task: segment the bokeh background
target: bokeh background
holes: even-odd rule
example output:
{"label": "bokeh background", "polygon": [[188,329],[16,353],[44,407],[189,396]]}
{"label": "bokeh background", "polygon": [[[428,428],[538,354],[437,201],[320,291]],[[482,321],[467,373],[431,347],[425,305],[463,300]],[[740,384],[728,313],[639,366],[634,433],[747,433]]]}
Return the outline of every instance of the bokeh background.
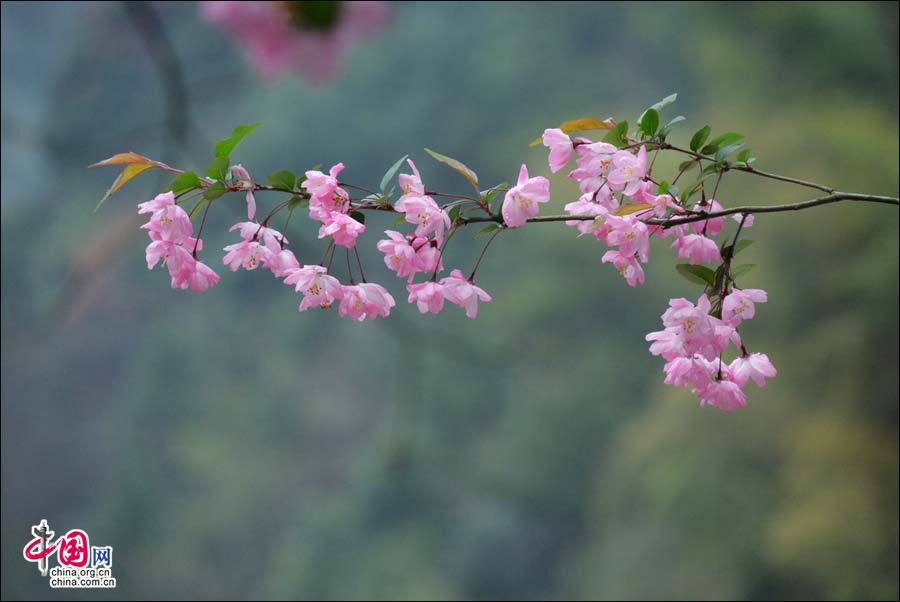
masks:
{"label": "bokeh background", "polygon": [[[135,206],[170,180],[146,173],[92,213],[116,173],[84,166],[128,149],[199,172],[212,158],[211,144],[239,123],[264,122],[233,156],[255,175],[345,161],[348,181],[375,185],[394,160],[410,152],[431,187],[466,192],[466,183],[421,151],[425,145],[467,162],[487,185],[515,179],[520,162],[548,176],[545,151],[526,146],[543,128],[583,114],[633,120],[643,108],[674,91],[680,98],[663,116],[688,116],[672,139],[683,142],[700,126],[745,132],[761,167],[859,192],[898,194],[898,11],[896,3],[399,3],[384,30],[351,52],[337,78],[318,86],[296,77],[270,83],[255,74],[229,36],[200,19],[195,3],[159,2],[130,8],[123,3],[2,3],[2,593],[4,598],[637,599],[898,599],[898,211],[889,207],[840,205],[758,218],[745,259],[760,266],[743,279],[771,294],[744,335],[752,348],[768,353],[781,373],[737,414],[698,408],[690,393],[662,385],[662,361],[649,355],[643,335],[657,328],[668,298],[699,293],[675,273],[672,252],[655,242],[646,287],[629,289],[611,266],[601,264],[602,245],[550,224],[499,238],[479,272],[479,283],[496,298],[470,322],[457,307],[420,318],[373,246],[392,219],[371,217],[361,246],[366,269],[401,301],[390,319],[357,325],[328,312],[296,313],[299,297],[264,272],[230,274],[203,296],[169,290],[166,274],[146,271]],[[85,528],[96,545],[113,545],[116,591],[55,592],[20,555],[31,526],[44,517],[54,529]],[[725,203],[776,203],[809,198],[808,191],[738,173],[726,177],[719,196]],[[210,213],[204,258],[214,266],[244,203],[234,194]],[[296,218],[288,232],[300,261],[317,262],[322,250],[312,223]],[[469,267],[482,243],[458,236],[448,252],[449,263]],[[554,212],[576,192],[562,177],[554,177]],[[280,199],[260,194],[263,208]]]}

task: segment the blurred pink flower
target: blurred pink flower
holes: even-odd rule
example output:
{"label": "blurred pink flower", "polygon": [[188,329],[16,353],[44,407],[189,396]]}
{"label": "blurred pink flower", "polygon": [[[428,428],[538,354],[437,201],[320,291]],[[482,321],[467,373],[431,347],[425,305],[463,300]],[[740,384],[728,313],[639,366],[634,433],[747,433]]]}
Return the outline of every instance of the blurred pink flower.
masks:
{"label": "blurred pink flower", "polygon": [[201,15],[210,23],[221,27],[233,34],[244,48],[252,64],[266,79],[278,79],[293,71],[317,82],[322,82],[334,77],[348,48],[376,32],[384,26],[387,14],[386,3],[377,1],[315,2],[299,2],[205,1],[200,3]]}

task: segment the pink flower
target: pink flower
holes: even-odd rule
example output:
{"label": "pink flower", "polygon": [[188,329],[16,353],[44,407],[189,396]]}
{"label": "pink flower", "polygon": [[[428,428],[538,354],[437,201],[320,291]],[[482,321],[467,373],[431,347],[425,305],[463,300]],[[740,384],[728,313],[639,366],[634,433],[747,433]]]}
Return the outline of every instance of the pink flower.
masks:
{"label": "pink flower", "polygon": [[649,234],[646,224],[632,214],[621,216],[611,215],[605,220],[610,232],[606,235],[606,243],[611,246],[618,246],[622,256],[636,255],[644,262],[648,261],[649,255]]}
{"label": "pink flower", "polygon": [[418,284],[408,284],[407,289],[409,293],[408,302],[411,303],[416,302],[418,309],[421,313],[428,313],[437,314],[443,309],[444,303],[444,288],[442,284],[432,281],[428,281]]}
{"label": "pink flower", "polygon": [[411,246],[416,250],[416,267],[417,271],[428,272],[441,272],[444,268],[441,254],[437,240],[420,237],[417,237],[412,240]]}
{"label": "pink flower", "polygon": [[765,354],[758,353],[755,353],[734,359],[729,366],[734,381],[743,387],[750,379],[759,387],[764,387],[766,378],[774,378],[777,374],[777,370]]}
{"label": "pink flower", "polygon": [[218,274],[205,264],[197,260],[181,246],[178,254],[184,254],[181,260],[177,262],[177,271],[170,270],[172,288],[180,289],[184,290],[188,288],[195,292],[200,293],[204,292],[219,282],[219,278]]}
{"label": "pink flower", "polygon": [[323,308],[331,307],[333,301],[342,297],[342,287],[338,280],[332,276],[328,275],[325,267],[317,265],[305,265],[301,268],[292,270],[284,280],[285,284],[294,286],[297,292],[301,292],[304,296],[299,306],[301,312],[316,306]]}
{"label": "pink flower", "polygon": [[677,210],[681,208],[675,201],[671,195],[667,194],[660,195],[649,195],[649,198],[642,199],[653,206],[653,213],[655,217],[661,218],[665,217],[669,210],[673,209]]}
{"label": "pink flower", "polygon": [[283,250],[270,252],[267,256],[263,258],[265,267],[271,271],[275,277],[280,278],[287,276],[295,270],[299,269],[300,265],[294,254],[289,249],[281,249]]}
{"label": "pink flower", "polygon": [[452,225],[448,215],[437,204],[431,197],[410,193],[400,198],[394,205],[395,212],[405,213],[406,222],[417,226],[415,232],[417,236],[426,237],[433,232],[437,240],[442,241],[445,230],[449,229]]}
{"label": "pink flower", "polygon": [[746,406],[746,395],[738,384],[729,380],[713,380],[704,388],[699,393],[701,400],[701,405],[708,404],[716,407],[725,412],[730,412]]}
{"label": "pink flower", "polygon": [[256,204],[253,192],[253,183],[249,173],[240,163],[229,167],[229,174],[232,186],[237,189],[242,190],[246,190],[246,199],[248,210],[248,219],[253,221],[256,211]]}
{"label": "pink flower", "polygon": [[158,195],[151,200],[138,204],[138,214],[150,213],[154,213],[166,207],[175,205],[175,197],[173,192],[169,191]]}
{"label": "pink flower", "polygon": [[645,275],[642,267],[640,263],[634,255],[623,255],[619,250],[610,250],[605,253],[602,258],[602,263],[607,263],[611,262],[625,279],[628,285],[632,287],[644,284],[645,280]]}
{"label": "pink flower", "polygon": [[271,251],[276,252],[281,249],[281,242],[288,243],[287,239],[278,231],[255,222],[241,222],[233,225],[228,232],[238,230],[242,239],[246,241],[260,240]]}
{"label": "pink flower", "polygon": [[404,235],[396,231],[386,230],[385,233],[389,238],[378,241],[376,246],[378,250],[385,254],[384,260],[385,264],[388,268],[396,273],[398,277],[405,277],[414,275],[419,269],[419,258],[416,251]]}
{"label": "pink flower", "polygon": [[690,264],[717,263],[721,261],[721,257],[719,249],[715,241],[700,234],[690,234],[685,236],[679,236],[672,246],[678,248],[678,257],[688,259]]}
{"label": "pink flower", "polygon": [[746,319],[752,319],[755,314],[755,303],[765,303],[767,300],[767,293],[761,289],[734,289],[731,293],[724,298],[722,305],[722,318],[726,323],[736,326],[742,321]]}
{"label": "pink flower", "polygon": [[332,212],[325,219],[319,230],[318,239],[331,236],[335,244],[349,248],[355,247],[356,243],[357,237],[365,231],[365,225],[357,221],[348,215],[338,212]]}
{"label": "pink flower", "polygon": [[708,313],[712,306],[706,294],[700,296],[696,305],[683,298],[669,300],[669,309],[661,316],[666,330],[649,333],[645,338],[652,343],[649,351],[654,355],[661,355],[667,362],[683,356],[688,357],[698,354],[710,360],[715,358],[726,349],[734,334],[734,329]]}
{"label": "pink flower", "polygon": [[716,374],[715,364],[698,355],[691,357],[678,357],[666,363],[664,370],[666,376],[664,382],[677,387],[689,387],[695,389],[703,389],[711,382],[712,376]]}
{"label": "pink flower", "polygon": [[754,214],[746,214],[746,220],[745,218],[745,214],[741,213],[736,213],[731,215],[735,222],[741,223],[743,220],[743,227],[748,228],[753,226],[755,222],[755,218]]}
{"label": "pink flower", "polygon": [[539,203],[548,202],[550,197],[549,188],[549,179],[542,177],[529,178],[527,166],[522,164],[519,175],[517,185],[509,189],[506,193],[502,207],[502,214],[506,225],[512,227],[519,227],[524,225],[528,219],[539,214]]}
{"label": "pink flower", "polygon": [[223,258],[223,264],[227,265],[232,273],[242,266],[247,271],[256,269],[259,265],[268,260],[272,252],[258,241],[254,240],[244,240],[239,243],[232,244],[225,247],[226,254]]}
{"label": "pink flower", "polygon": [[266,78],[277,79],[292,70],[316,81],[323,81],[335,76],[341,59],[349,47],[381,28],[386,20],[386,7],[384,2],[369,2],[357,1],[326,3],[287,2],[213,1],[201,2],[201,13],[206,20],[231,32],[243,46],[251,62]]}
{"label": "pink flower", "polygon": [[175,243],[182,243],[192,235],[193,227],[189,215],[182,207],[173,204],[164,206],[154,212],[149,222],[145,223],[141,227],[148,230],[152,238]]}
{"label": "pink flower", "polygon": [[473,319],[477,316],[478,310],[478,301],[489,302],[493,299],[485,291],[464,277],[461,271],[457,269],[452,271],[450,276],[444,278],[439,282],[443,287],[444,293],[444,297],[451,302],[465,309],[467,317]]}
{"label": "pink flower", "polygon": [[640,189],[642,181],[647,174],[646,147],[642,144],[636,156],[628,151],[617,151],[613,158],[613,169],[609,172],[608,182],[613,190],[622,191],[627,196],[634,196]]}
{"label": "pink flower", "polygon": [[573,150],[573,145],[569,136],[564,133],[561,129],[555,128],[553,129],[545,129],[542,138],[543,145],[550,149],[549,158],[549,164],[551,172],[555,173],[567,164]]}
{"label": "pink flower", "polygon": [[310,194],[309,214],[312,219],[324,221],[332,212],[346,213],[349,209],[349,194],[339,186],[337,177],[344,168],[344,163],[339,163],[331,167],[328,175],[316,170],[305,171],[306,178],[300,186]]}
{"label": "pink flower", "polygon": [[[719,217],[696,222],[692,224],[694,232],[698,234],[708,234],[711,236],[716,236],[723,230],[725,223],[725,217]],[[724,207],[716,200],[710,199],[705,206],[699,203],[695,204],[693,211],[700,213],[712,213],[722,211]]]}
{"label": "pink flower", "polygon": [[617,150],[615,146],[607,143],[599,142],[595,143],[581,144],[575,148],[577,168],[568,175],[579,183],[579,188],[582,193],[593,193],[601,189],[605,190],[607,196],[611,196],[612,192],[609,188],[607,180],[613,157]]}
{"label": "pink flower", "polygon": [[356,285],[342,285],[342,296],[338,310],[341,317],[347,316],[356,321],[362,321],[366,319],[374,319],[379,316],[388,317],[391,308],[395,306],[395,300],[385,288],[375,283],[363,283]]}
{"label": "pink flower", "polygon": [[412,194],[412,195],[423,196],[425,193],[425,188],[418,170],[412,160],[408,159],[407,162],[414,174],[400,174],[398,177],[399,184],[403,195]]}

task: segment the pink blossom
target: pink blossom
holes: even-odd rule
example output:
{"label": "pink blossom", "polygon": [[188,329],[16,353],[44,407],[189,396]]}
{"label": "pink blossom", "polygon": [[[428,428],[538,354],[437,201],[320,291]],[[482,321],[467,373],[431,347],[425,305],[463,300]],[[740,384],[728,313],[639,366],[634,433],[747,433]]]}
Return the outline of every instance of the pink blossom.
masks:
{"label": "pink blossom", "polygon": [[573,150],[573,145],[569,136],[564,133],[560,128],[545,129],[542,138],[543,145],[550,149],[549,158],[549,164],[551,172],[555,173],[567,164]]}
{"label": "pink blossom", "polygon": [[735,289],[724,298],[722,305],[722,318],[727,323],[736,326],[742,321],[748,319],[752,319],[755,314],[755,303],[765,303],[767,300],[767,293],[761,289]]}
{"label": "pink blossom", "polygon": [[465,309],[467,317],[473,319],[477,316],[478,310],[478,301],[489,302],[493,299],[485,291],[464,277],[461,271],[457,269],[452,271],[450,276],[443,278],[440,283],[443,287],[444,293],[444,297],[451,302]]}
{"label": "pink blossom", "polygon": [[441,272],[444,268],[442,260],[442,255],[437,240],[420,237],[415,237],[412,241],[411,245],[416,251],[416,270],[424,272]]}
{"label": "pink blossom", "polygon": [[150,213],[154,213],[166,207],[175,205],[176,202],[175,197],[173,192],[170,191],[159,194],[151,200],[138,204],[138,214]]}
{"label": "pink blossom", "polygon": [[708,404],[716,407],[725,412],[730,412],[746,406],[746,395],[737,383],[729,380],[716,380],[714,379],[705,387],[699,393],[701,400],[701,405]]}
{"label": "pink blossom", "polygon": [[204,292],[219,282],[219,278],[218,274],[205,264],[197,260],[181,246],[179,253],[184,256],[177,262],[177,270],[170,269],[171,281],[172,288],[180,289],[184,290],[189,288],[193,291],[199,293]]}
{"label": "pink blossom", "polygon": [[237,164],[229,167],[229,173],[232,186],[240,190],[246,190],[246,199],[248,211],[248,219],[253,221],[256,211],[256,204],[253,189],[253,185],[252,178],[248,172],[241,164]]}
{"label": "pink blossom", "polygon": [[346,213],[349,209],[349,194],[339,186],[337,177],[344,169],[344,163],[339,163],[331,167],[328,175],[316,170],[305,171],[306,178],[300,186],[310,194],[309,214],[312,219],[324,221],[332,212]]}
{"label": "pink blossom", "polygon": [[276,79],[293,70],[315,81],[324,81],[334,76],[343,57],[349,47],[380,29],[386,20],[386,7],[384,2],[351,1],[327,4],[336,12],[323,16],[312,12],[315,3],[291,2],[207,1],[201,3],[201,13],[206,20],[231,32],[244,48],[251,62],[265,78]]}
{"label": "pink blossom", "polygon": [[755,222],[755,218],[754,214],[747,214],[745,219],[745,214],[741,213],[732,214],[732,218],[739,223],[743,222],[743,227],[748,228],[753,226]]}
{"label": "pink blossom", "polygon": [[670,209],[679,210],[679,206],[670,194],[663,194],[661,195],[649,195],[649,197],[643,199],[643,202],[647,202],[653,206],[653,213],[655,217],[662,218],[666,216]]}
{"label": "pink blossom", "polygon": [[391,308],[395,306],[395,300],[385,288],[375,283],[362,283],[362,284],[342,286],[342,295],[338,310],[341,317],[347,316],[356,321],[362,321],[366,319],[374,319],[379,316],[388,317]]}
{"label": "pink blossom", "polygon": [[271,251],[276,252],[281,249],[281,243],[287,244],[288,242],[279,231],[255,222],[240,222],[233,225],[228,232],[238,230],[241,237],[244,241],[260,240]]}
{"label": "pink blossom", "polygon": [[299,311],[305,311],[311,307],[329,308],[335,300],[342,298],[342,288],[340,283],[335,277],[328,275],[325,267],[317,265],[305,265],[301,268],[293,270],[283,279],[285,284],[294,286],[297,292],[301,292],[304,296],[299,306]]}
{"label": "pink blossom", "polygon": [[413,275],[419,270],[419,259],[416,251],[406,236],[396,231],[386,230],[385,233],[390,238],[380,240],[376,245],[377,249],[385,254],[384,260],[385,264],[388,268],[396,273],[398,277],[405,277]]}
{"label": "pink blossom", "polygon": [[761,353],[754,353],[734,359],[729,366],[735,382],[743,387],[749,380],[753,380],[758,387],[764,387],[766,378],[774,378],[777,374],[777,370],[766,355]]}
{"label": "pink blossom", "polygon": [[610,232],[606,236],[607,245],[619,247],[619,251],[623,256],[636,255],[645,263],[649,257],[649,234],[646,224],[632,214],[620,216],[611,215],[605,220]]}
{"label": "pink blossom", "polygon": [[141,227],[148,230],[152,238],[156,237],[160,240],[177,243],[183,243],[185,239],[191,236],[193,231],[193,226],[189,216],[183,208],[177,205],[172,204],[163,206],[154,212],[149,222],[145,223]]}
{"label": "pink blossom", "polygon": [[408,223],[416,225],[416,236],[426,237],[433,232],[438,242],[442,241],[445,230],[450,228],[452,224],[446,212],[441,209],[431,197],[411,193],[403,196],[394,205],[395,211],[405,214],[405,218]]}
{"label": "pink blossom", "polygon": [[[696,234],[708,234],[711,236],[716,236],[723,230],[725,223],[725,217],[719,217],[695,222],[691,225]],[[716,200],[710,199],[705,206],[699,203],[695,204],[693,211],[700,213],[712,213],[722,211],[724,207]]]}
{"label": "pink blossom", "polygon": [[421,178],[420,174],[412,160],[408,158],[407,162],[414,174],[400,174],[398,177],[399,184],[403,195],[411,194],[419,196],[423,196],[425,193],[425,188]]}
{"label": "pink blossom", "polygon": [[623,255],[619,250],[610,250],[605,253],[602,258],[602,263],[612,263],[624,278],[629,286],[633,287],[644,284],[645,280],[645,275],[642,267],[640,263],[634,255]]}
{"label": "pink blossom", "polygon": [[685,236],[679,236],[672,246],[678,248],[678,257],[688,259],[689,264],[716,263],[721,261],[721,256],[719,248],[715,241],[700,234],[690,234]]}
{"label": "pink blossom", "polygon": [[299,269],[300,265],[293,252],[287,249],[281,249],[283,250],[270,252],[267,256],[263,258],[265,267],[271,271],[275,277],[280,278],[287,276],[295,270]]}
{"label": "pink blossom", "polygon": [[689,387],[696,390],[704,389],[710,382],[712,378],[716,373],[716,362],[711,362],[698,355],[690,357],[678,357],[666,363],[664,370],[666,375],[664,383],[680,387]]}
{"label": "pink blossom", "polygon": [[609,172],[608,182],[613,190],[622,191],[627,196],[635,195],[640,189],[642,181],[646,175],[647,163],[645,146],[642,144],[636,156],[628,151],[620,150],[613,156],[613,169]]}
{"label": "pink blossom", "polygon": [[244,240],[239,243],[232,244],[225,247],[226,254],[223,258],[223,264],[227,265],[232,273],[242,266],[246,270],[253,270],[268,259],[272,251],[256,240]]}
{"label": "pink blossom", "polygon": [[517,184],[506,192],[501,211],[506,225],[512,227],[519,227],[524,225],[529,218],[536,216],[539,212],[539,204],[548,202],[550,197],[549,188],[550,184],[548,178],[540,177],[529,178],[527,166],[522,164]]}
{"label": "pink blossom", "polygon": [[428,313],[437,314],[443,309],[444,303],[444,288],[442,284],[432,281],[428,281],[417,284],[408,283],[407,288],[409,293],[408,302],[411,303],[415,302],[421,314]]}
{"label": "pink blossom", "polygon": [[357,221],[348,215],[338,212],[332,212],[325,219],[319,230],[318,239],[331,236],[335,244],[349,248],[355,247],[356,243],[357,237],[365,231],[365,225]]}

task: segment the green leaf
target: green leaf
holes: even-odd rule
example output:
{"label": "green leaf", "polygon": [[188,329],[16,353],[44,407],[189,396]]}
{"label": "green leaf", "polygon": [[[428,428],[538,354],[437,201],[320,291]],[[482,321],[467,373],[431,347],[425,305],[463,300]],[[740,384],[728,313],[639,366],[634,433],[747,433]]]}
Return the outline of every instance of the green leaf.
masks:
{"label": "green leaf", "polygon": [[403,163],[409,156],[405,155],[401,158],[386,171],[380,183],[380,189],[383,195],[385,194],[388,185],[395,176],[401,167]]}
{"label": "green leaf", "polygon": [[223,182],[217,181],[205,189],[203,195],[204,198],[210,201],[212,201],[224,195],[227,191]]}
{"label": "green leaf", "polygon": [[679,115],[671,120],[660,130],[658,134],[660,138],[665,139],[671,131],[672,127],[676,124],[686,120],[686,119],[683,115]]}
{"label": "green leaf", "polygon": [[476,173],[460,161],[425,148],[425,152],[431,156],[436,160],[447,165],[465,177],[475,189],[475,190],[480,195],[480,191],[478,187],[478,177]]}
{"label": "green leaf", "polygon": [[458,204],[453,206],[450,210],[448,214],[450,220],[452,224],[455,224],[460,214],[461,209],[461,205]]}
{"label": "green leaf", "polygon": [[490,205],[500,192],[502,188],[503,189],[508,188],[508,182],[503,182],[487,190],[481,192],[481,198],[485,204]]}
{"label": "green leaf", "polygon": [[200,214],[199,210],[205,203],[210,202],[208,199],[201,197],[197,201],[192,208],[189,213],[189,217],[192,219],[196,217],[196,216]]}
{"label": "green leaf", "polygon": [[271,174],[266,178],[269,185],[275,188],[292,191],[294,189],[296,181],[296,177],[290,170],[281,170]]}
{"label": "green leaf", "polygon": [[229,156],[223,156],[215,158],[208,168],[206,174],[207,176],[216,180],[224,180],[228,171],[229,163]]}
{"label": "green leaf", "polygon": [[715,155],[715,159],[717,162],[722,161],[734,152],[743,147],[743,143],[738,143],[722,147],[717,150]]}
{"label": "green leaf", "polygon": [[745,274],[751,270],[756,267],[756,264],[743,264],[733,268],[731,273],[732,277],[736,279],[739,275]]}
{"label": "green leaf", "polygon": [[604,136],[603,141],[614,145],[620,147],[626,146],[628,142],[626,137],[628,132],[628,121],[624,121],[619,123],[610,131]]}
{"label": "green leaf", "polygon": [[639,123],[639,127],[644,134],[651,138],[654,136],[659,126],[659,114],[656,109],[650,108],[645,111],[641,117]]}
{"label": "green leaf", "polygon": [[173,180],[168,189],[172,191],[176,195],[187,191],[201,187],[201,182],[197,174],[191,171],[187,171],[181,174],[180,174]]}
{"label": "green leaf", "polygon": [[715,281],[715,272],[711,269],[705,266],[700,265],[682,264],[676,264],[676,269],[682,276],[692,283],[713,286]]}
{"label": "green leaf", "polygon": [[350,217],[358,222],[362,224],[365,224],[365,216],[362,212],[358,211],[354,211],[350,213]]}
{"label": "green leaf", "polygon": [[227,158],[243,139],[262,124],[258,122],[253,124],[241,125],[235,127],[230,137],[218,141],[215,146],[215,156],[218,158],[225,157]]}
{"label": "green leaf", "polygon": [[751,157],[751,149],[745,148],[738,153],[735,160],[740,163],[743,163],[748,165],[754,161],[755,161],[755,157]]}
{"label": "green leaf", "polygon": [[293,209],[301,207],[306,207],[309,203],[309,199],[310,198],[294,194],[289,200],[288,203],[289,209]]}
{"label": "green leaf", "polygon": [[687,172],[694,168],[699,167],[700,162],[694,159],[690,159],[681,163],[678,167],[679,171]]}
{"label": "green leaf", "polygon": [[394,220],[394,225],[400,225],[404,224],[406,220],[405,215],[401,214]]}
{"label": "green leaf", "polygon": [[673,93],[651,106],[650,108],[658,112],[675,102],[677,98],[677,93]]}
{"label": "green leaf", "polygon": [[711,131],[710,125],[705,125],[704,127],[695,132],[690,141],[690,149],[695,152],[696,152],[702,147],[709,136]]}
{"label": "green leaf", "polygon": [[503,227],[499,224],[495,222],[489,224],[477,233],[475,234],[474,239],[479,237],[496,231],[501,229]]}
{"label": "green leaf", "polygon": [[728,132],[717,137],[710,141],[701,151],[702,154],[709,154],[716,153],[721,148],[733,145],[744,138],[742,134],[734,132]]}
{"label": "green leaf", "polygon": [[748,239],[741,239],[735,244],[733,249],[732,256],[734,256],[751,245],[755,241]]}

